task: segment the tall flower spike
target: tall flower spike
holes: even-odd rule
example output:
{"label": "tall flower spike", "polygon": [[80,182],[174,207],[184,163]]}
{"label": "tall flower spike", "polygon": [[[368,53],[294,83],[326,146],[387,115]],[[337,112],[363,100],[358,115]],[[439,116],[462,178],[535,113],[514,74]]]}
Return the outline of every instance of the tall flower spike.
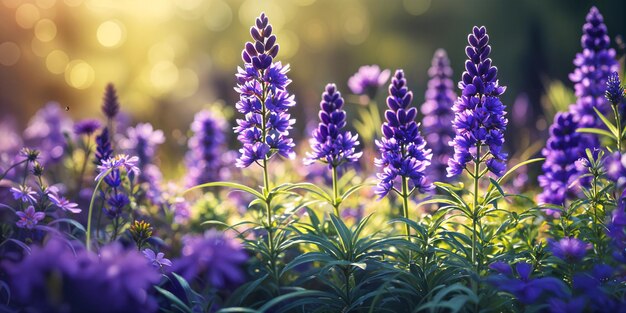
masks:
{"label": "tall flower spike", "polygon": [[118,99],[117,92],[113,84],[109,83],[106,87],[103,99],[102,111],[108,119],[112,120],[118,113],[120,107]]}
{"label": "tall flower spike", "polygon": [[195,115],[191,128],[194,134],[188,141],[188,146],[189,150],[185,156],[185,160],[187,167],[186,183],[188,187],[208,182],[219,180],[220,176],[220,170],[222,166],[222,156],[225,152],[225,140],[224,131],[226,127],[226,123],[224,119],[215,115],[208,110],[202,110]]}
{"label": "tall flower spike", "polygon": [[361,152],[355,152],[355,147],[359,145],[358,138],[358,134],[353,136],[351,132],[343,130],[346,125],[346,113],[343,109],[344,101],[335,84],[328,84],[325,88],[320,105],[321,109],[319,113],[320,122],[317,128],[316,128],[310,141],[312,152],[308,153],[304,163],[308,165],[316,161],[320,161],[329,165],[329,167],[336,167],[347,162],[357,162],[361,155]]}
{"label": "tall flower spike", "polygon": [[438,49],[435,53],[432,60],[432,64],[428,72],[430,78],[425,96],[426,100],[421,107],[421,111],[424,116],[422,121],[424,136],[427,143],[428,147],[432,149],[433,156],[432,163],[427,172],[428,176],[439,181],[446,181],[446,169],[448,160],[454,151],[449,145],[441,144],[449,142],[454,138],[455,134],[454,130],[450,126],[454,118],[454,113],[452,107],[457,96],[453,90],[452,69],[446,51],[442,49]]}
{"label": "tall flower spike", "polygon": [[101,165],[103,161],[108,159],[112,156],[113,152],[109,134],[109,131],[107,127],[104,127],[100,135],[96,136],[96,148],[94,164],[97,165]]}
{"label": "tall flower spike", "polygon": [[238,126],[234,128],[239,140],[243,143],[243,147],[239,150],[241,154],[236,163],[237,167],[245,168],[260,161],[264,162],[276,153],[284,157],[295,158],[294,144],[289,135],[289,131],[294,123],[287,111],[291,107],[295,105],[294,97],[287,92],[286,88],[291,81],[286,75],[289,70],[289,65],[284,66],[279,62],[272,63],[278,52],[279,47],[276,43],[276,36],[272,34],[272,28],[266,15],[262,13],[260,17],[256,19],[256,25],[251,28],[250,33],[254,42],[247,42],[242,53],[242,58],[245,63],[243,68],[238,68],[237,78],[238,83],[235,89],[240,95],[240,99],[236,105],[237,110],[246,118],[237,120]]}
{"label": "tall flower spike", "polygon": [[[474,27],[472,32],[468,37],[469,46],[466,47],[466,54],[469,58],[465,64],[465,71],[458,86],[462,93],[453,106],[455,117],[453,124],[456,134],[454,140],[450,142],[455,152],[453,157],[448,162],[448,178],[461,174],[469,162],[484,161],[483,156],[487,156],[486,165],[488,170],[497,176],[501,176],[505,168],[506,154],[501,151],[504,141],[504,134],[508,121],[505,117],[505,107],[498,97],[504,93],[506,87],[499,85],[497,78],[497,68],[492,65],[492,61],[489,57],[490,52],[489,37],[486,32],[486,27]],[[476,155],[480,146],[481,155]]]}
{"label": "tall flower spike", "polygon": [[606,87],[605,95],[606,99],[613,104],[616,105],[620,104],[624,98],[624,89],[621,85],[621,81],[617,72],[612,72],[607,80]]}
{"label": "tall flower spike", "polygon": [[[585,154],[585,148],[588,144],[589,138],[575,131],[579,126],[579,120],[575,115],[569,112],[560,112],[555,116],[553,125],[549,128],[550,136],[542,153],[545,158],[542,168],[543,174],[538,177],[539,184],[544,191],[538,196],[539,203],[546,203],[558,205],[563,205],[567,199],[576,195],[575,188],[573,184],[579,176],[583,174],[581,170],[576,167],[575,163],[579,158]],[[555,211],[546,211],[550,215],[556,215]]]}
{"label": "tall flower spike", "polygon": [[616,53],[614,49],[609,48],[610,43],[610,39],[608,35],[607,28],[599,11],[596,7],[592,7],[586,17],[586,22],[583,26],[583,33],[581,40],[583,51],[577,54],[574,60],[575,70],[569,76],[570,80],[575,84],[575,95],[578,97],[576,103],[570,106],[570,111],[574,113],[579,119],[580,127],[603,127],[602,122],[594,110],[594,107],[604,114],[609,111],[610,107],[604,96],[606,86],[607,78],[612,72],[618,71],[619,64],[615,59]]}
{"label": "tall flower spike", "polygon": [[410,107],[413,97],[412,92],[408,90],[403,70],[397,70],[392,78],[389,88],[389,95],[386,102],[389,108],[385,113],[386,122],[382,125],[383,138],[375,141],[381,154],[375,161],[376,166],[381,168],[377,176],[380,180],[376,188],[376,193],[382,198],[394,189],[398,179],[408,179],[410,188],[415,188],[422,192],[432,190],[432,185],[428,182],[424,173],[430,162],[432,155],[430,149],[426,149],[426,143],[419,133],[419,124],[414,121],[417,115],[417,108]]}

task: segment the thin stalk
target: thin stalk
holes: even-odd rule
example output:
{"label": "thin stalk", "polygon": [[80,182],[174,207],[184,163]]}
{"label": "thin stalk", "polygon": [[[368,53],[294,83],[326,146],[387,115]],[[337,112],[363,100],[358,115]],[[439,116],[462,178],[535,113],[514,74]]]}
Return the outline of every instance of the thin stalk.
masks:
{"label": "thin stalk", "polygon": [[[480,141],[476,145],[477,150],[476,155],[476,160],[474,160],[474,172],[472,176],[474,180],[473,208],[472,215],[472,264],[475,268],[476,275],[479,277],[480,275],[480,265],[478,261],[477,254],[477,225],[480,221],[478,215],[478,200],[479,184],[479,180],[481,176],[479,173],[481,160],[480,158],[481,146]],[[474,293],[478,295],[479,283],[479,279],[478,279],[472,283]],[[476,311],[479,312],[478,304],[476,304]]]}
{"label": "thin stalk", "polygon": [[28,159],[25,159],[19,162],[15,163],[8,168],[0,177],[0,181],[7,175],[10,170],[26,162],[28,162]]}
{"label": "thin stalk", "polygon": [[337,217],[340,217],[339,205],[340,205],[339,199],[338,182],[338,175],[337,166],[333,165],[332,168],[332,178],[333,198],[333,202],[334,212]]}
{"label": "thin stalk", "polygon": [[83,180],[88,161],[91,153],[90,144],[90,135],[87,139],[87,140],[84,152],[84,158],[80,173],[78,178],[77,185],[77,194],[79,194],[82,187]]}
{"label": "thin stalk", "polygon": [[[406,177],[402,177],[402,192],[401,196],[403,200],[403,217],[408,220],[409,218],[409,200],[408,202],[409,195],[408,184],[408,180]],[[408,223],[405,223],[405,234],[407,238],[408,241],[410,241],[410,227]]]}
{"label": "thin stalk", "polygon": [[622,146],[622,140],[621,117],[619,113],[618,105],[612,105],[613,113],[614,111],[614,116],[616,121],[617,131],[617,151],[621,152]]}
{"label": "thin stalk", "polygon": [[108,169],[105,173],[96,183],[96,185],[90,201],[90,205],[89,205],[87,221],[86,238],[86,245],[87,251],[91,251],[91,229],[92,221],[93,207],[97,193],[99,189],[100,185],[104,179],[106,177],[111,173],[113,169]]}

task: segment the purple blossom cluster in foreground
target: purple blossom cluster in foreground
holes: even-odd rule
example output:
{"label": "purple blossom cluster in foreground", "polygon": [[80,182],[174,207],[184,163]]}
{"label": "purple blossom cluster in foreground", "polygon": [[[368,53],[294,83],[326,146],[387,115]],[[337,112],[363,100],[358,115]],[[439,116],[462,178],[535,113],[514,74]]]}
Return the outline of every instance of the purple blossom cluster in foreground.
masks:
{"label": "purple blossom cluster in foreground", "polygon": [[[468,59],[465,63],[465,71],[462,75],[462,80],[457,84],[463,93],[455,103],[453,109],[455,116],[453,124],[456,134],[454,138],[450,143],[454,148],[454,156],[448,162],[448,177],[460,175],[470,162],[485,162],[489,171],[498,177],[503,174],[507,155],[502,150],[504,142],[504,133],[508,121],[505,117],[505,107],[499,98],[504,92],[506,88],[499,85],[497,78],[497,68],[492,65],[492,61],[489,57],[491,50],[489,43],[489,38],[485,27],[474,27],[468,38],[469,45],[465,51]],[[490,156],[485,160],[481,160],[484,156]]]}
{"label": "purple blossom cluster in foreground", "polygon": [[336,168],[344,163],[356,162],[362,154],[361,152],[356,152],[355,149],[358,145],[358,135],[353,135],[350,131],[342,130],[346,125],[346,113],[343,109],[344,101],[335,84],[328,84],[325,89],[320,104],[321,109],[319,113],[320,123],[313,133],[313,137],[310,141],[312,152],[308,153],[304,164],[311,164],[316,161],[320,161]]}
{"label": "purple blossom cluster in foreground", "polygon": [[389,109],[385,111],[385,121],[382,126],[383,139],[375,141],[381,156],[374,161],[379,170],[377,176],[379,180],[375,193],[383,197],[396,187],[398,180],[408,180],[410,188],[415,188],[423,193],[434,188],[425,175],[425,171],[429,164],[432,156],[431,150],[426,148],[426,143],[419,133],[419,125],[415,120],[417,113],[417,109],[410,106],[414,96],[408,88],[406,79],[402,70],[397,70],[392,78],[386,103]]}
{"label": "purple blossom cluster in foreground", "polygon": [[241,97],[236,106],[237,110],[244,115],[244,119],[238,119],[235,131],[238,135],[238,140],[243,143],[236,166],[245,168],[254,163],[265,162],[276,152],[284,157],[293,159],[295,157],[293,140],[289,136],[289,131],[295,122],[286,111],[295,105],[294,97],[288,93],[286,88],[291,81],[287,76],[289,65],[284,66],[279,62],[274,62],[280,47],[276,42],[276,37],[272,32],[272,28],[266,15],[262,14],[256,21],[256,25],[249,30],[254,42],[247,42],[242,53],[244,68],[238,68],[237,78],[238,82],[236,90]]}

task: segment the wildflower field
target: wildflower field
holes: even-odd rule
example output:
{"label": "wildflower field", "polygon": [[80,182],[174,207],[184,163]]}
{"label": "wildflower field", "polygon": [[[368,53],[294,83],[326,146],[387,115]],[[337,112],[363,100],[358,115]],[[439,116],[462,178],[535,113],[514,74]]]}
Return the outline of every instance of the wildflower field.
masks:
{"label": "wildflower field", "polygon": [[[131,119],[126,112],[132,110],[114,79],[103,90],[98,112],[89,118],[71,119],[73,106],[51,102],[39,107],[23,129],[0,118],[0,312],[578,312],[626,312],[626,103],[624,89],[624,42],[612,39],[601,11],[590,5],[586,16],[579,16],[580,47],[570,68],[569,81],[545,83],[545,138],[531,116],[529,101],[504,102],[508,83],[500,78],[497,39],[478,18],[473,28],[453,30],[464,43],[464,59],[453,59],[445,46],[433,50],[429,70],[415,74],[413,69],[363,65],[345,82],[330,76],[316,94],[316,102],[301,103],[291,84],[308,84],[289,77],[300,70],[281,59],[281,37],[273,27],[273,15],[257,11],[237,55],[238,65],[224,82],[237,99],[207,106],[197,112],[181,136],[171,136],[158,125]],[[179,140],[180,159],[164,157],[178,170],[166,175],[159,151],[170,140]],[[410,79],[416,75],[427,81],[417,93]],[[305,108],[317,112],[308,121],[296,118]],[[159,114],[173,119],[178,112],[163,110]],[[462,72],[453,72],[452,63],[464,64]],[[506,145],[512,135],[517,145]]]}

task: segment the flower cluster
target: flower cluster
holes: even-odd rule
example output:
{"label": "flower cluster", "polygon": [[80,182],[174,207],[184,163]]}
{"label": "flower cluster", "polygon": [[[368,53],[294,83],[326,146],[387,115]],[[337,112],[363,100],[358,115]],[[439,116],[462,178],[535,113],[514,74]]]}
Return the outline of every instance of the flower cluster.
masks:
{"label": "flower cluster", "polygon": [[150,123],[141,123],[127,129],[127,137],[121,143],[121,148],[126,150],[129,153],[138,157],[139,168],[143,170],[149,164],[153,164],[157,146],[165,142],[163,131],[156,129],[156,131]]}
{"label": "flower cluster", "polygon": [[372,100],[375,96],[379,87],[383,86],[388,80],[390,76],[390,71],[386,69],[382,70],[378,65],[366,65],[360,67],[356,73],[348,79],[348,86],[352,92],[357,95],[366,95]]}
{"label": "flower cluster", "polygon": [[328,84],[325,88],[320,105],[321,109],[319,113],[320,123],[313,133],[313,137],[310,141],[312,152],[308,153],[304,163],[308,165],[318,161],[326,163],[331,167],[337,167],[344,163],[356,162],[363,153],[354,151],[359,144],[358,140],[358,135],[354,135],[349,131],[342,130],[346,125],[346,114],[343,108],[344,101],[335,84]]}
{"label": "flower cluster", "polygon": [[113,148],[111,142],[109,131],[108,127],[104,127],[98,136],[96,136],[96,147],[94,165],[101,165],[103,161],[108,160],[113,154]]}
{"label": "flower cluster", "polygon": [[[576,195],[576,188],[573,188],[574,184],[583,172],[575,164],[578,159],[583,155],[589,139],[575,130],[579,127],[578,118],[571,113],[565,112],[561,112],[555,116],[553,125],[550,128],[550,136],[542,153],[546,159],[542,167],[543,174],[538,177],[539,185],[544,189],[538,197],[539,202],[558,205],[563,205],[566,200],[570,197]],[[547,213],[556,213],[551,211]]]}
{"label": "flower cluster", "polygon": [[279,62],[272,62],[278,53],[279,47],[276,43],[276,36],[272,34],[272,28],[266,15],[262,13],[256,20],[256,25],[251,28],[250,32],[254,42],[247,42],[242,53],[244,68],[238,68],[237,78],[238,82],[236,90],[240,95],[240,99],[236,105],[237,110],[244,115],[245,119],[238,119],[235,131],[238,135],[238,140],[242,142],[243,146],[240,150],[241,154],[236,163],[237,167],[245,168],[256,162],[268,160],[275,152],[286,158],[295,158],[293,139],[289,138],[289,131],[294,123],[287,111],[291,107],[295,105],[294,97],[286,90],[287,85],[291,82],[286,75],[289,70],[289,66],[284,66]]}
{"label": "flower cluster", "polygon": [[605,97],[611,104],[618,105],[623,101],[624,97],[624,89],[621,85],[621,81],[617,72],[612,72],[609,76],[606,83]]}
{"label": "flower cluster", "polygon": [[558,241],[551,239],[548,240],[549,247],[553,254],[555,256],[565,261],[572,262],[577,262],[583,259],[587,251],[591,248],[591,244],[582,241],[576,238],[571,237],[567,237],[561,239]]}
{"label": "flower cluster", "polygon": [[431,66],[428,72],[430,78],[425,96],[426,101],[421,105],[421,112],[424,116],[422,120],[424,137],[433,154],[432,163],[427,172],[429,177],[432,177],[439,181],[446,181],[446,170],[449,158],[453,153],[453,149],[449,146],[441,143],[447,143],[451,141],[455,135],[454,129],[450,127],[454,118],[454,112],[451,110],[457,95],[453,92],[452,69],[446,51],[441,48],[434,53]]}
{"label": "flower cluster", "polygon": [[174,266],[173,271],[179,274],[189,280],[198,277],[204,278],[205,282],[216,288],[221,288],[231,284],[241,283],[245,277],[240,267],[247,260],[247,256],[243,249],[242,244],[236,239],[224,233],[214,230],[209,230],[202,236],[188,236],[183,240],[182,257],[174,261]]}
{"label": "flower cluster", "polygon": [[8,275],[12,293],[12,299],[26,311],[45,312],[157,312],[157,303],[148,292],[150,287],[159,281],[160,275],[154,267],[150,265],[144,256],[133,250],[125,250],[117,243],[102,248],[99,256],[83,249],[69,247],[67,242],[53,238],[43,247],[33,247],[32,252],[19,263],[6,262],[1,265]]}
{"label": "flower cluster", "polygon": [[[508,121],[505,117],[505,107],[499,98],[504,92],[506,88],[499,85],[497,78],[497,70],[489,56],[491,48],[485,26],[481,27],[474,27],[472,32],[468,37],[469,46],[465,50],[468,59],[465,64],[465,70],[458,85],[462,93],[453,106],[455,117],[453,124],[456,134],[454,138],[450,143],[454,148],[454,156],[448,162],[448,177],[460,175],[470,161],[479,162],[485,161],[489,171],[497,176],[502,175],[505,168],[506,154],[501,151],[504,141],[504,134]],[[483,150],[484,146],[488,150]]]}
{"label": "flower cluster", "polygon": [[187,168],[186,185],[189,187],[208,182],[216,181],[220,179],[220,171],[223,165],[222,160],[222,156],[225,151],[225,137],[224,133],[226,126],[226,121],[207,110],[202,110],[195,115],[191,128],[194,134],[188,141],[188,151],[185,157],[185,161]]}
{"label": "flower cluster", "polygon": [[575,70],[569,76],[570,80],[575,84],[575,93],[577,97],[577,102],[570,107],[570,111],[576,115],[579,119],[579,127],[598,127],[602,128],[602,122],[594,110],[594,107],[604,114],[608,112],[610,108],[604,96],[607,78],[611,73],[618,70],[618,63],[615,59],[616,54],[614,49],[610,48],[610,39],[608,35],[607,27],[604,23],[603,17],[596,7],[592,7],[586,17],[586,22],[583,26],[583,33],[581,40],[583,51],[577,54],[574,60]]}
{"label": "flower cluster", "polygon": [[117,92],[113,84],[109,83],[106,87],[103,99],[102,111],[109,120],[113,120],[119,112],[120,106],[118,99]]}
{"label": "flower cluster", "polygon": [[74,128],[74,133],[77,135],[85,135],[89,136],[99,129],[101,125],[99,121],[95,119],[86,119],[75,123]]}
{"label": "flower cluster", "polygon": [[382,170],[376,175],[380,180],[376,188],[376,193],[382,198],[395,188],[394,184],[398,178],[407,179],[411,188],[415,188],[423,192],[433,189],[432,184],[427,181],[425,171],[429,164],[432,156],[430,149],[426,149],[426,143],[419,133],[419,124],[414,121],[417,115],[417,108],[410,107],[413,97],[412,92],[408,90],[403,70],[397,70],[392,78],[387,99],[387,103],[389,110],[385,111],[386,122],[382,125],[383,138],[375,141],[381,154],[375,161],[376,166]]}
{"label": "flower cluster", "polygon": [[499,273],[486,278],[488,282],[501,290],[509,293],[516,297],[522,304],[532,304],[544,296],[551,294],[560,297],[566,297],[566,287],[563,282],[553,277],[545,277],[537,278],[531,277],[533,268],[531,264],[524,262],[519,262],[515,264],[515,274],[511,265],[498,261],[490,265],[490,268]]}
{"label": "flower cluster", "polygon": [[41,152],[41,160],[44,165],[58,162],[62,157],[65,151],[67,144],[66,139],[64,134],[70,134],[72,131],[72,122],[62,109],[58,103],[50,102],[42,109],[38,111],[30,121],[28,126],[24,132],[25,139],[36,147]]}

